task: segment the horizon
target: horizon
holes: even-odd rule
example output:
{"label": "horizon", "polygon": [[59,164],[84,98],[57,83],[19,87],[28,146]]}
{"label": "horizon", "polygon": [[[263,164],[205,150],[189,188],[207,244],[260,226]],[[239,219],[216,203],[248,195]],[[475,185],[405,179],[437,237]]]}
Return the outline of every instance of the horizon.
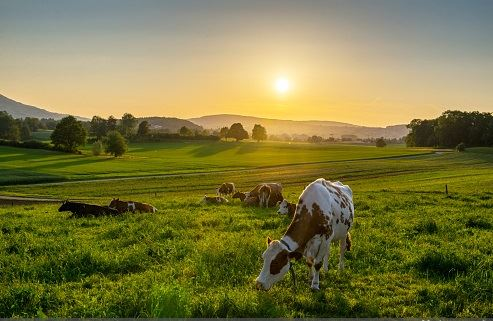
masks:
{"label": "horizon", "polygon": [[441,1],[392,1],[388,0],[358,1],[312,1],[308,4],[291,1],[238,1],[233,3],[221,0],[199,1],[134,2],[130,1],[46,1],[41,3],[34,1],[16,2],[0,0],[0,39],[3,45],[0,54],[0,88],[8,98],[54,112],[90,118],[95,115],[120,117],[126,111],[137,117],[173,117],[186,119],[225,114],[294,121],[332,121],[371,127],[382,127],[405,124],[416,118],[426,119],[435,118],[447,109],[486,112],[493,111],[489,88],[493,88],[493,19],[493,2],[482,0],[472,2],[463,0]]}

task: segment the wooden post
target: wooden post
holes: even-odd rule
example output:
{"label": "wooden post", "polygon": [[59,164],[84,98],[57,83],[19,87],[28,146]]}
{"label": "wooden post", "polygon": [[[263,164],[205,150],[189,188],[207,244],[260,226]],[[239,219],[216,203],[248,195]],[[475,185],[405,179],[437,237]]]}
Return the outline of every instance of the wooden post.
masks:
{"label": "wooden post", "polygon": [[446,183],[445,187],[445,191],[448,196],[448,186]]}

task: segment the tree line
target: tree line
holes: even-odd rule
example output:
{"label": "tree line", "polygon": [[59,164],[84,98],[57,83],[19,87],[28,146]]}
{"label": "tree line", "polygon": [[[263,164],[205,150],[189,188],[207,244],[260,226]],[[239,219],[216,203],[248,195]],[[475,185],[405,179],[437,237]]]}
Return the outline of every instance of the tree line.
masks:
{"label": "tree line", "polygon": [[446,110],[442,115],[435,119],[414,119],[406,126],[410,129],[410,133],[406,137],[406,145],[409,147],[435,147],[454,148],[461,144],[468,147],[493,146],[493,114],[484,112],[483,113],[476,111],[471,112]]}

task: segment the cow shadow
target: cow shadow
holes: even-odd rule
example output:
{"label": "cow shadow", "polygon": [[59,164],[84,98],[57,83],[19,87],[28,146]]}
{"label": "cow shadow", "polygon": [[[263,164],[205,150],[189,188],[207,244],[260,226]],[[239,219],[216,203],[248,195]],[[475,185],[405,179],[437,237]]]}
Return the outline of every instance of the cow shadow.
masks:
{"label": "cow shadow", "polygon": [[190,151],[190,154],[194,157],[205,157],[212,156],[216,154],[220,153],[233,149],[237,147],[239,143],[233,142],[213,142],[215,143],[206,144],[202,145],[197,148]]}

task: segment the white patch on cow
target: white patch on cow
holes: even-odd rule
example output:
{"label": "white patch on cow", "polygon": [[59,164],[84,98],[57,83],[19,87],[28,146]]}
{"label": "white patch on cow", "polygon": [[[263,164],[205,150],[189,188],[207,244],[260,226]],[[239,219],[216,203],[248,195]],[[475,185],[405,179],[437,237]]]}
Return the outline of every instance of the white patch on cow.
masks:
{"label": "white patch on cow", "polygon": [[289,203],[285,198],[279,205],[279,209],[277,213],[283,215],[288,215],[289,213]]}
{"label": "white patch on cow", "polygon": [[132,212],[135,212],[136,208],[136,207],[134,202],[127,202],[128,210]]}

